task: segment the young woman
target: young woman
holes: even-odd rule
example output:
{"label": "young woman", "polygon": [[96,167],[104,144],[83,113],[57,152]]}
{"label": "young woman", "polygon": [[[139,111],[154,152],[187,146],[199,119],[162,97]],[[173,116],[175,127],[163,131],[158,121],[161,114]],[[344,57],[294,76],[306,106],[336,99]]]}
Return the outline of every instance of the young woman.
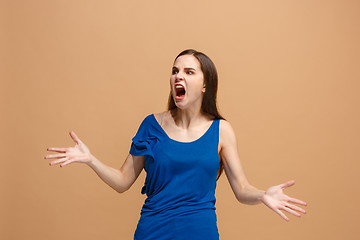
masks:
{"label": "young woman", "polygon": [[105,165],[91,154],[86,145],[71,130],[70,135],[77,145],[65,149],[52,147],[46,150],[58,153],[44,157],[48,159],[54,159],[49,165],[58,164],[62,167],[75,162],[84,163],[93,169],[104,182],[120,193],[128,190],[144,168],[147,174],[142,193],[147,195],[134,236],[136,240],[154,239],[158,240],[195,239],[219,240],[215,210],[215,194],[216,182],[224,169],[233,191],[239,202],[247,204],[254,204],[263,203],[287,221],[289,220],[284,211],[299,217],[306,211],[294,204],[307,205],[303,201],[289,197],[283,193],[284,189],[293,185],[294,181],[271,187],[266,191],[260,190],[249,184],[247,180],[240,162],[237,150],[237,141],[231,125],[217,111],[216,100],[218,79],[215,64],[203,53],[190,49],[180,53],[175,59],[170,80],[170,93],[168,105],[168,111],[149,115],[143,120],[132,142],[129,154],[120,170]]}

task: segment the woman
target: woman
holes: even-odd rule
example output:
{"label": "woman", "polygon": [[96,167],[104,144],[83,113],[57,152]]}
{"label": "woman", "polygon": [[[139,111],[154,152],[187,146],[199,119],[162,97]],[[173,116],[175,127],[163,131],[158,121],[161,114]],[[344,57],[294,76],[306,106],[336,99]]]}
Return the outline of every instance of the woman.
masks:
{"label": "woman", "polygon": [[224,169],[233,191],[239,202],[247,204],[254,204],[263,203],[287,221],[289,220],[284,211],[299,217],[306,211],[292,203],[306,206],[305,202],[289,197],[282,190],[293,185],[295,181],[290,181],[280,185],[271,187],[266,191],[260,190],[249,184],[243,171],[238,155],[236,138],[231,125],[218,112],[216,104],[217,84],[218,80],[216,69],[212,61],[203,53],[190,49],[180,53],[175,59],[170,80],[170,91],[168,111],[161,113],[148,115],[141,124],[132,142],[129,154],[122,167],[118,170],[105,165],[93,156],[83,142],[71,130],[70,135],[77,145],[67,148],[48,148],[48,151],[58,152],[58,154],[48,155],[45,159],[55,159],[49,165],[58,164],[62,167],[75,162],[84,163],[91,167],[105,183],[120,193],[128,190],[144,168],[147,174],[142,193],[147,195],[135,233],[133,238],[138,240],[151,239],[201,239],[212,240],[219,239],[215,209],[215,194],[216,182]]}

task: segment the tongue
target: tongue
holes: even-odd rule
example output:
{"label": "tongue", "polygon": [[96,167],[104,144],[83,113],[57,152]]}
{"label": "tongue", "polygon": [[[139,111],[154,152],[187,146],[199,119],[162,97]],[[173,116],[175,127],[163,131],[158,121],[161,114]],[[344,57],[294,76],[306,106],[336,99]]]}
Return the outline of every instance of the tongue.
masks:
{"label": "tongue", "polygon": [[185,96],[185,89],[181,88],[183,89],[177,89],[176,94],[176,99],[183,99]]}
{"label": "tongue", "polygon": [[185,90],[183,89],[179,89],[177,92],[177,96],[181,96],[185,95]]}

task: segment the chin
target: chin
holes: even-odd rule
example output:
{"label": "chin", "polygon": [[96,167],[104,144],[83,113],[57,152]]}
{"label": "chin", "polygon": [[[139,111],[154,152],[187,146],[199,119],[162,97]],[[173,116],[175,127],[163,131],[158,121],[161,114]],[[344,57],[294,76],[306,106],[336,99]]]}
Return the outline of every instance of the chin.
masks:
{"label": "chin", "polygon": [[182,109],[186,109],[186,104],[182,101],[177,101],[179,102],[175,101],[175,106],[176,104],[177,108]]}
{"label": "chin", "polygon": [[185,109],[185,106],[181,103],[179,103],[175,102],[176,107],[179,109]]}

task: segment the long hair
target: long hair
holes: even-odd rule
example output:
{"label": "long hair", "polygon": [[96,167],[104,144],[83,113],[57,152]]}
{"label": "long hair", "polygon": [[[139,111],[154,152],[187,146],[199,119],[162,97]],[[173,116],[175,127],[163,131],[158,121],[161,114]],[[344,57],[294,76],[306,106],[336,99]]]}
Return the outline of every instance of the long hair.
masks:
{"label": "long hair", "polygon": [[[195,57],[199,62],[203,73],[206,90],[203,97],[201,108],[202,112],[213,116],[215,118],[222,119],[226,120],[220,114],[217,108],[217,101],[216,103],[218,84],[218,76],[216,68],[214,64],[210,58],[206,55],[193,49],[188,49],[183,51],[175,58],[174,63],[176,59],[183,55],[191,55]],[[173,110],[177,108],[171,93],[170,91],[168,102],[168,110]],[[223,162],[220,155],[220,167],[217,176],[217,181],[222,174],[224,167]]]}

